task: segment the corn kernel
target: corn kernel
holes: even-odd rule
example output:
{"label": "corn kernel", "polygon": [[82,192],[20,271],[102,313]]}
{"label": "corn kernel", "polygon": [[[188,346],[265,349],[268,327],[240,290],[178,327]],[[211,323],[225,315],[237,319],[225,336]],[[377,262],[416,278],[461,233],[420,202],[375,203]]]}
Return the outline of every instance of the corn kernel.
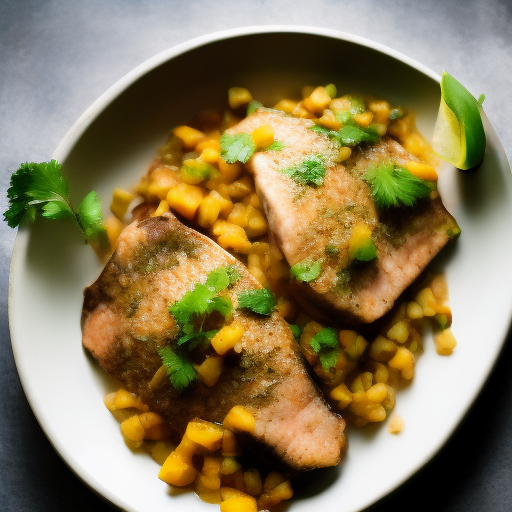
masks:
{"label": "corn kernel", "polygon": [[406,151],[419,158],[421,158],[427,149],[428,149],[426,144],[420,136],[416,133],[412,133],[407,136],[403,142],[403,146]]}
{"label": "corn kernel", "polygon": [[141,423],[138,415],[134,415],[121,423],[120,427],[122,432],[123,436],[130,440],[135,442],[144,440],[145,435],[145,431]]}
{"label": "corn kernel", "polygon": [[224,427],[250,433],[254,433],[255,423],[255,419],[253,415],[248,411],[241,406],[234,406],[229,412],[226,416],[223,423]]}
{"label": "corn kernel", "polygon": [[286,478],[277,471],[274,470],[270,472],[264,480],[263,489],[265,493],[269,493],[275,488],[279,485],[286,481]]}
{"label": "corn kernel", "polygon": [[411,160],[407,162],[406,167],[410,173],[419,178],[425,180],[438,180],[438,174],[432,166],[419,162]]}
{"label": "corn kernel", "polygon": [[241,491],[238,489],[233,487],[223,486],[220,490],[222,500],[226,500],[237,497],[248,497],[248,496],[245,492]]}
{"label": "corn kernel", "polygon": [[394,355],[397,352],[398,348],[396,344],[390,340],[380,335],[370,344],[369,351],[370,358],[376,361],[383,363],[387,363]]}
{"label": "corn kernel", "polygon": [[229,183],[233,182],[240,174],[242,170],[242,165],[238,162],[231,164],[226,163],[222,158],[218,160],[218,165],[221,176],[224,182]]}
{"label": "corn kernel", "polygon": [[230,197],[240,199],[254,192],[254,188],[252,180],[249,176],[244,176],[239,180],[232,183],[228,186],[228,192]]}
{"label": "corn kernel", "polygon": [[196,471],[193,465],[187,462],[174,450],[169,456],[161,468],[158,477],[165,482],[171,485],[180,486],[184,486],[192,483],[196,476]]}
{"label": "corn kernel", "polygon": [[354,119],[360,126],[365,127],[369,126],[373,120],[373,116],[372,112],[367,111],[365,112],[354,115]]}
{"label": "corn kernel", "polygon": [[411,351],[404,347],[399,347],[396,353],[393,357],[388,363],[388,366],[395,369],[402,370],[406,368],[414,362],[414,356]]}
{"label": "corn kernel", "polygon": [[117,242],[118,238],[125,226],[120,220],[115,217],[111,216],[105,220],[105,226],[110,244],[112,250],[115,250],[117,246]]}
{"label": "corn kernel", "polygon": [[375,123],[385,124],[389,120],[390,114],[390,104],[386,101],[371,101],[368,106],[369,110],[373,112],[374,118]]}
{"label": "corn kernel", "polygon": [[257,128],[252,132],[251,137],[255,145],[260,148],[265,148],[269,146],[274,140],[274,131],[271,125],[262,125]]}
{"label": "corn kernel", "polygon": [[246,88],[240,87],[233,87],[228,90],[228,101],[231,108],[235,109],[248,103],[252,100],[252,96],[250,92]]}
{"label": "corn kernel", "polygon": [[212,490],[216,490],[220,489],[221,483],[219,473],[220,473],[221,463],[221,457],[205,456],[203,466],[199,474],[199,479],[202,485],[206,488]]}
{"label": "corn kernel", "polygon": [[177,126],[172,132],[175,136],[182,140],[184,146],[188,149],[194,148],[197,144],[205,138],[205,134],[202,132],[188,126]]}
{"label": "corn kernel", "polygon": [[230,325],[222,327],[216,335],[211,339],[211,343],[216,352],[220,355],[224,355],[226,352],[235,347],[236,344],[239,343],[242,338],[245,331],[244,326],[235,322]]}
{"label": "corn kernel", "polygon": [[379,403],[385,399],[387,395],[387,388],[386,384],[382,383],[378,383],[370,387],[367,392],[367,397],[370,402]]}
{"label": "corn kernel", "polygon": [[224,358],[220,357],[212,356],[214,357],[209,357],[200,365],[193,365],[197,373],[200,380],[210,387],[214,385],[218,380],[222,371],[223,363]]}
{"label": "corn kernel", "polygon": [[306,108],[303,104],[303,102],[299,102],[295,108],[291,114],[300,118],[310,119],[314,117],[314,114]]}
{"label": "corn kernel", "polygon": [[239,462],[233,457],[224,457],[222,461],[221,466],[219,471],[221,475],[225,475],[232,474],[237,471],[241,469],[241,466]]}
{"label": "corn kernel", "polygon": [[427,287],[423,289],[418,292],[415,298],[415,302],[417,302],[422,308],[424,316],[434,316],[436,312],[436,306],[437,306],[435,298],[431,289]]}
{"label": "corn kernel", "polygon": [[327,92],[324,87],[319,86],[313,91],[309,97],[305,98],[303,102],[305,107],[311,112],[315,113],[319,113],[323,111],[327,107],[331,101],[331,98]]}
{"label": "corn kernel", "polygon": [[352,400],[352,393],[347,387],[345,383],[343,383],[332,389],[330,393],[330,397],[334,400],[338,401],[338,407],[341,409],[345,408]]}
{"label": "corn kernel", "polygon": [[321,117],[315,122],[319,124],[332,130],[339,130],[343,125],[336,116],[330,109],[325,109],[323,112]]}
{"label": "corn kernel", "polygon": [[394,408],[395,404],[395,389],[391,386],[387,385],[387,389],[388,393],[386,397],[383,401],[382,404],[384,408],[388,411],[392,410]]}
{"label": "corn kernel", "polygon": [[151,175],[149,184],[147,190],[147,194],[150,199],[156,197],[161,200],[165,199],[169,190],[181,182],[180,173],[177,168],[157,168]]}
{"label": "corn kernel", "polygon": [[383,137],[386,133],[388,129],[386,125],[384,124],[374,123],[373,126],[377,132],[377,134],[381,137]]}
{"label": "corn kernel", "polygon": [[167,202],[170,207],[189,220],[193,219],[197,210],[203,199],[203,190],[199,187],[184,183],[182,183],[170,189],[167,195]]}
{"label": "corn kernel", "polygon": [[337,160],[338,162],[342,162],[348,160],[350,157],[352,153],[352,151],[350,147],[342,147],[339,151]]}
{"label": "corn kernel", "polygon": [[201,153],[199,158],[200,158],[204,161],[210,164],[215,164],[219,161],[220,157],[220,152],[215,149],[206,147]]}
{"label": "corn kernel", "polygon": [[134,196],[132,193],[119,188],[115,188],[113,192],[112,203],[111,201],[110,209],[117,218],[122,221],[126,214],[129,206],[134,198]]}
{"label": "corn kernel", "polygon": [[256,500],[252,497],[241,497],[234,497],[222,502],[220,505],[220,512],[258,512],[257,504]]}
{"label": "corn kernel", "polygon": [[423,311],[422,307],[416,302],[412,301],[407,304],[406,309],[407,316],[411,319],[419,319],[423,317]]}
{"label": "corn kernel", "polygon": [[221,205],[221,200],[216,196],[211,193],[203,199],[198,208],[197,222],[201,226],[205,228],[209,228],[214,224],[218,217],[220,213]]}
{"label": "corn kernel", "polygon": [[403,119],[399,119],[392,122],[388,127],[388,133],[393,136],[401,140],[405,138],[408,132],[408,126]]}
{"label": "corn kernel", "polygon": [[361,379],[363,386],[364,390],[367,391],[371,388],[373,381],[373,375],[369,372],[365,372],[361,374]]}
{"label": "corn kernel", "polygon": [[167,441],[157,441],[150,449],[150,454],[153,459],[161,466],[163,465],[165,461],[173,450],[174,450],[174,446],[171,442]]}
{"label": "corn kernel", "polygon": [[208,138],[201,141],[194,147],[195,151],[200,154],[207,149],[211,149],[216,151],[220,154],[221,149],[220,142],[220,132],[216,132],[208,134]]}
{"label": "corn kernel", "polygon": [[297,106],[297,102],[292,100],[286,99],[282,99],[284,100],[280,100],[273,108],[276,110],[279,110],[284,112],[290,114],[294,111]]}
{"label": "corn kernel", "polygon": [[261,478],[259,473],[257,469],[250,469],[244,472],[244,481],[247,493],[253,495],[257,495],[261,494],[263,490]]}
{"label": "corn kernel", "polygon": [[277,486],[268,493],[262,494],[258,500],[258,506],[259,510],[268,509],[272,509],[279,503],[285,500],[290,499],[293,495],[293,491],[290,482],[287,480]]}
{"label": "corn kernel", "polygon": [[199,451],[200,447],[197,443],[193,442],[185,433],[182,438],[180,444],[177,446],[175,451],[180,457],[182,459],[189,464],[192,465],[192,459],[193,455]]}
{"label": "corn kernel", "polygon": [[249,253],[251,249],[251,244],[244,229],[237,225],[221,220],[217,220],[212,227],[212,233],[218,237],[217,241],[220,246],[225,249],[231,248],[238,252],[245,254]]}
{"label": "corn kernel", "polygon": [[225,430],[224,433],[222,443],[222,455],[228,457],[234,457],[237,453],[236,438],[233,432],[229,430]]}
{"label": "corn kernel", "polygon": [[[211,489],[203,485],[203,479],[206,478],[199,475],[195,482],[194,491],[201,500],[206,503],[215,504],[220,504],[222,501],[220,490],[221,488]],[[212,477],[211,482],[215,481]],[[212,483],[209,484],[212,485]]]}
{"label": "corn kernel", "polygon": [[394,340],[400,343],[405,343],[409,336],[409,328],[408,323],[402,320],[391,327],[388,331],[386,335],[390,340]]}
{"label": "corn kernel", "polygon": [[457,344],[457,342],[451,330],[446,328],[442,333],[437,336],[435,340],[436,348],[437,353],[441,355],[450,355],[453,351]]}
{"label": "corn kernel", "polygon": [[383,406],[379,405],[376,406],[371,408],[368,413],[366,417],[370,422],[379,422],[383,421],[386,417],[386,412]]}

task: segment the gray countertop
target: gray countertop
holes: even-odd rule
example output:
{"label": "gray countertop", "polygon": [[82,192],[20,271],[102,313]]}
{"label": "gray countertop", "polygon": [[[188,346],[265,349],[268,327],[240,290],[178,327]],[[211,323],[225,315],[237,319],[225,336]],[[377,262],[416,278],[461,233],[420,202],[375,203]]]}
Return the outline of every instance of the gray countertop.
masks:
{"label": "gray countertop", "polygon": [[[0,5],[0,212],[6,209],[6,193],[10,176],[23,161],[41,161],[49,159],[57,145],[81,113],[104,91],[133,68],[158,52],[202,34],[242,26],[268,24],[311,25],[354,33],[384,44],[421,62],[439,73],[445,68],[477,96],[484,91],[486,113],[496,129],[510,158],[512,154],[512,106],[507,100],[512,90],[512,4],[505,0],[470,1],[401,0],[390,2],[379,0],[342,1],[330,0],[229,0],[149,1],[119,0],[1,0]],[[379,504],[375,510],[504,511],[512,510],[512,376],[508,368],[512,348],[509,344],[482,395],[453,439],[430,465],[387,501]],[[39,427],[23,393],[14,363],[9,334],[7,311],[8,272],[15,231],[0,223],[0,510],[18,512],[111,510],[78,480],[54,451]]]}

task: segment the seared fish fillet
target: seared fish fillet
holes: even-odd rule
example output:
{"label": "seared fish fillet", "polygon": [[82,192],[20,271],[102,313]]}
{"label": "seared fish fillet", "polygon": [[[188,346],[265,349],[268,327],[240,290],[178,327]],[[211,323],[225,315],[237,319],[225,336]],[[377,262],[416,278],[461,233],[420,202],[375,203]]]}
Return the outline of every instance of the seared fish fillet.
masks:
{"label": "seared fish fillet", "polygon": [[262,287],[240,263],[208,238],[183,225],[174,216],[167,215],[134,222],[124,230],[119,239],[118,248],[95,283],[85,289],[82,319],[83,344],[107,371],[138,396],[154,411],[162,415],[176,433],[182,436],[188,422],[195,417],[221,423],[233,405],[241,405],[254,415],[256,422],[254,438],[268,447],[290,467],[300,470],[336,465],[340,460],[345,441],[343,419],[331,412],[306,372],[297,344],[286,322],[275,312],[269,317],[262,317],[244,310],[234,310],[234,320],[245,327],[240,353],[225,359],[225,366],[217,383],[212,388],[196,380],[180,395],[165,377],[155,389],[148,384],[162,364],[158,350],[167,345],[175,347],[178,328],[168,308],[199,282],[204,283],[208,274],[214,269],[228,265],[235,265],[243,277],[227,292],[236,309],[238,292]]}
{"label": "seared fish fillet", "polygon": [[[335,162],[340,148],[327,137],[310,129],[314,124],[311,120],[295,118],[274,110],[260,109],[227,132],[232,133],[249,133],[263,125],[272,125],[275,140],[285,143],[281,151],[256,152],[247,164],[254,177],[257,192],[264,206],[270,229],[289,264],[293,265],[304,260],[322,261],[321,275],[313,282],[293,282],[297,300],[305,307],[339,322],[356,324],[373,322],[390,310],[397,298],[418,276],[424,268],[453,235],[459,232],[456,222],[444,207],[439,197],[420,201],[415,207],[391,209],[379,216],[370,189],[362,177],[367,169],[381,163],[390,161],[404,167],[407,161],[416,159],[402,148],[400,144],[390,139],[385,139],[363,150],[355,149],[352,158],[343,165]],[[349,265],[348,244],[353,228],[360,221],[373,228],[372,237],[379,253],[374,261],[357,265]],[[326,169],[323,185],[316,187],[298,184],[289,176],[281,171],[300,163],[313,155],[322,155]],[[326,254],[326,246],[335,247],[335,254]]]}

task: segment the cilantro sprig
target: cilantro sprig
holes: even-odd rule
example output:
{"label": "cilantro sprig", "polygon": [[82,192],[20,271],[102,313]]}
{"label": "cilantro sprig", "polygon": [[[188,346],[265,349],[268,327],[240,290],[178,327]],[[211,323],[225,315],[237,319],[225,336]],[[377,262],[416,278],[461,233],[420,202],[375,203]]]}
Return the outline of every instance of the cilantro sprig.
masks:
{"label": "cilantro sprig", "polygon": [[12,229],[25,221],[32,222],[38,217],[50,219],[72,219],[87,243],[91,243],[106,252],[110,246],[103,220],[100,203],[97,194],[93,191],[86,195],[75,211],[69,199],[69,184],[62,174],[60,165],[55,159],[49,162],[35,163],[23,163],[20,167],[11,177],[10,186],[7,192],[9,203],[9,208],[4,214],[4,219]]}
{"label": "cilantro sprig", "polygon": [[323,185],[326,170],[323,157],[320,155],[311,155],[297,165],[280,170],[280,172],[287,175],[300,185],[307,185],[317,187]]}
{"label": "cilantro sprig", "polygon": [[245,164],[256,150],[256,146],[250,135],[246,133],[240,133],[232,135],[226,132],[222,134],[220,141],[221,149],[221,156],[227,163],[232,164],[238,161]]}
{"label": "cilantro sprig", "polygon": [[268,316],[272,314],[276,304],[275,298],[271,290],[267,289],[254,289],[250,290],[243,290],[238,296],[238,309],[248,309],[258,314]]}
{"label": "cilantro sprig", "polygon": [[311,127],[311,130],[326,136],[341,146],[354,146],[363,142],[370,143],[374,143],[380,141],[380,136],[377,131],[376,128],[371,125],[367,127],[358,126],[355,122],[350,122],[350,118],[338,131],[328,129],[319,125],[315,125]]}
{"label": "cilantro sprig", "polygon": [[338,336],[336,330],[332,328],[322,328],[310,341],[310,347],[319,355],[319,359],[323,369],[326,371],[335,366],[339,358],[339,347]]}
{"label": "cilantro sprig", "polygon": [[209,315],[215,311],[219,313],[225,318],[233,312],[233,306],[231,300],[220,293],[237,282],[242,276],[235,266],[224,266],[216,269],[209,273],[204,284],[199,283],[169,308],[169,313],[174,317],[179,328],[176,351],[167,346],[160,351],[162,362],[166,367],[172,385],[180,394],[196,377],[196,373],[188,358],[188,353],[198,348],[204,347],[219,330],[203,331],[203,325]]}
{"label": "cilantro sprig", "polygon": [[314,261],[303,260],[290,267],[290,273],[296,280],[304,282],[309,282],[313,281],[319,277],[321,273],[322,260],[318,260]]}
{"label": "cilantro sprig", "polygon": [[432,188],[429,183],[411,174],[407,169],[397,165],[392,162],[386,162],[370,169],[364,174],[363,178],[369,185],[377,207],[384,209],[403,206],[412,207],[420,199],[429,197]]}

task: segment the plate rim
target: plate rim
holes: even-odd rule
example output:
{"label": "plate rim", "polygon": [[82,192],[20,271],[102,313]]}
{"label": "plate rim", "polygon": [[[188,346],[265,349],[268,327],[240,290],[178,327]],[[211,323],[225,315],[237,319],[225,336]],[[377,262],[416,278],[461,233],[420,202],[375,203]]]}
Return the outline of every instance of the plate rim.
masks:
{"label": "plate rim", "polygon": [[[430,68],[410,57],[381,43],[347,32],[305,25],[257,25],[223,30],[196,37],[162,51],[151,57],[126,74],[111,86],[94,101],[74,123],[52,154],[52,158],[61,161],[65,160],[81,137],[98,116],[124,91],[143,76],[164,63],[182,54],[205,45],[227,39],[251,35],[288,33],[303,34],[336,39],[360,45],[391,57],[415,69],[440,84],[441,76]],[[92,491],[107,503],[131,512],[138,512],[135,508],[120,497],[114,494],[80,464],[53,434],[46,420],[43,410],[32,397],[29,377],[19,362],[18,348],[20,341],[16,331],[15,311],[17,307],[14,297],[14,284],[24,261],[30,236],[28,228],[22,227],[17,232],[13,246],[9,275],[8,300],[8,314],[11,343],[16,367],[24,393],[38,423],[52,446],[69,469]],[[512,311],[510,311],[499,346],[485,372],[485,377],[480,383],[476,394],[458,415],[454,428],[445,434],[433,450],[425,458],[418,461],[408,472],[404,472],[394,488],[380,494],[365,505],[365,508],[376,504],[395,493],[408,481],[434,460],[457,431],[479,398],[502,354],[512,329]],[[487,122],[496,136],[493,141],[505,171],[510,174],[510,164],[504,148],[491,122],[484,113],[484,123]]]}

